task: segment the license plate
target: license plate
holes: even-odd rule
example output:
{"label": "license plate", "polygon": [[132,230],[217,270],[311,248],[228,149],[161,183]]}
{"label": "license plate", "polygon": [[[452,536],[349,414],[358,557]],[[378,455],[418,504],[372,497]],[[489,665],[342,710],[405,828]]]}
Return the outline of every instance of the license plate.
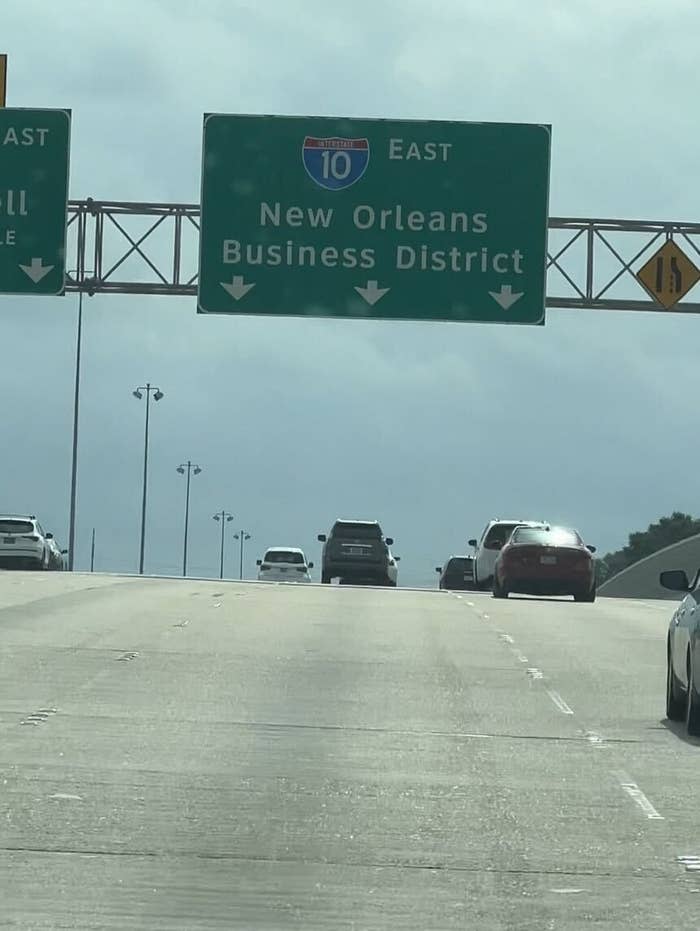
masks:
{"label": "license plate", "polygon": [[15,544],[15,542],[16,542],[14,537],[5,537],[3,541],[6,544]]}
{"label": "license plate", "polygon": [[351,555],[363,555],[364,551],[365,550],[361,547],[351,547],[350,546],[349,551]]}
{"label": "license plate", "polygon": [[544,565],[557,565],[557,556],[540,556],[540,563]]}

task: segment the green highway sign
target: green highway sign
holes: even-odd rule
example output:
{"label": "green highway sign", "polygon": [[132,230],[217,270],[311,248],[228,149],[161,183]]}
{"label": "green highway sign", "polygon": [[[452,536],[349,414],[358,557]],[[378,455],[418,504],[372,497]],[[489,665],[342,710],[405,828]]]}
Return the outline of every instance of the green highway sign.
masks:
{"label": "green highway sign", "polygon": [[213,114],[204,117],[198,310],[202,313],[223,313],[495,322],[539,324],[544,321],[550,142],[550,128],[542,125],[231,115]]}
{"label": "green highway sign", "polygon": [[66,234],[71,116],[69,111],[61,110],[0,108],[0,251],[0,293],[45,295],[62,293],[64,288]]}

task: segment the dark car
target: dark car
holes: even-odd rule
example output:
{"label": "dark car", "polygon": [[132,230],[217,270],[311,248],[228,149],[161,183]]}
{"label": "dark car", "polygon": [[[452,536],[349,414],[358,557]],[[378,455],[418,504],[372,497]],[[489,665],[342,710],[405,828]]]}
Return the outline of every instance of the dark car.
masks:
{"label": "dark car", "polygon": [[522,526],[515,528],[499,554],[494,571],[493,594],[495,598],[506,598],[510,592],[538,595],[572,595],[576,601],[593,602],[596,597],[596,579],[593,555],[595,547],[586,545],[577,531],[568,528],[556,527],[539,528]]}
{"label": "dark car", "polygon": [[443,567],[437,567],[435,571],[440,574],[439,583],[439,588],[446,590],[471,590],[474,588],[473,573],[473,557],[458,555],[454,555],[449,558]]}
{"label": "dark car", "polygon": [[392,539],[384,536],[379,523],[375,521],[336,520],[329,534],[319,534],[318,540],[324,543],[322,559],[321,582],[328,585],[335,577],[346,583],[396,586],[396,570],[395,561],[388,548],[394,543]]}
{"label": "dark car", "polygon": [[660,573],[660,584],[669,590],[683,592],[685,596],[672,616],[669,626],[667,640],[666,713],[670,720],[685,721],[688,734],[700,737],[700,613],[697,609],[700,602],[700,571],[691,584],[684,570],[671,570]]}

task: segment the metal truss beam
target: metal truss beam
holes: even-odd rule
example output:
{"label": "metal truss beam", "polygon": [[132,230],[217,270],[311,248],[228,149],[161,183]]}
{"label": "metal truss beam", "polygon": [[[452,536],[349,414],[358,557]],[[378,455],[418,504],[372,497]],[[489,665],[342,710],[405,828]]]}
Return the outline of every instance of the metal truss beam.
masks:
{"label": "metal truss beam", "polygon": [[[101,201],[90,199],[69,201],[66,291],[173,296],[196,296],[200,208],[195,204]],[[635,272],[666,240],[672,239],[700,266],[700,223],[551,217],[549,223],[547,302],[548,308],[620,310],[700,313],[700,302],[682,301],[667,311],[651,298],[635,277]]]}

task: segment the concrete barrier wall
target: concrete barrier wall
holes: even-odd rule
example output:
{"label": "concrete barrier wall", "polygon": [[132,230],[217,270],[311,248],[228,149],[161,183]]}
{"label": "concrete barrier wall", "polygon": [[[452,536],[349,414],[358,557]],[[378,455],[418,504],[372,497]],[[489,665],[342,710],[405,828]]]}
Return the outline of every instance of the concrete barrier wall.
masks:
{"label": "concrete barrier wall", "polygon": [[691,582],[700,566],[700,535],[695,535],[661,550],[637,562],[605,582],[599,589],[599,595],[610,597],[678,600],[682,597],[681,593],[671,592],[661,587],[658,580],[660,572],[669,569],[685,569]]}

